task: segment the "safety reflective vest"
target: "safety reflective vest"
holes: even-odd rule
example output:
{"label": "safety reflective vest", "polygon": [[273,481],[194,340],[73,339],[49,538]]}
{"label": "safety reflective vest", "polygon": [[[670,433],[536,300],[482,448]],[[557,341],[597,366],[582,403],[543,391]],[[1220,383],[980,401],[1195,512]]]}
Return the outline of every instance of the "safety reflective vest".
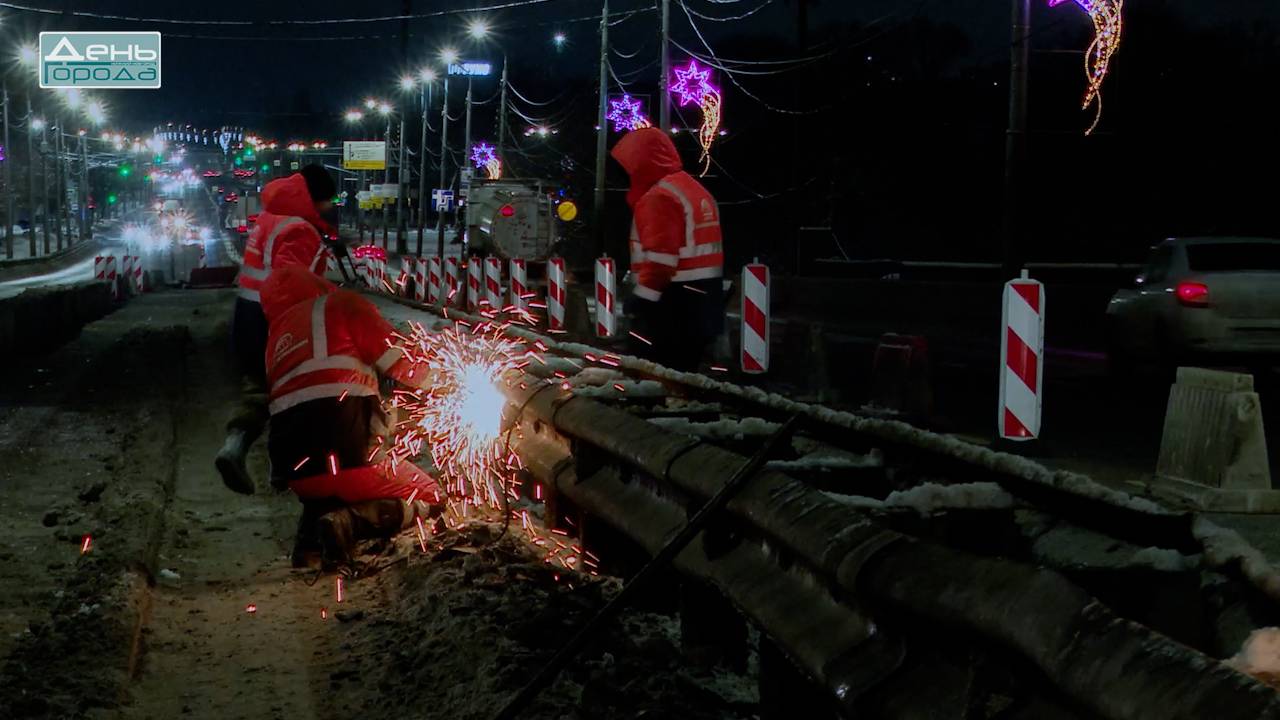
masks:
{"label": "safety reflective vest", "polygon": [[[659,300],[666,285],[672,282],[685,282],[722,277],[724,256],[718,207],[714,199],[699,183],[686,173],[680,172],[668,176],[654,185],[637,205],[637,218],[631,229],[631,267],[637,278],[636,295],[652,301]],[[673,247],[666,246],[669,237],[641,237],[641,226],[654,223],[679,223],[683,231]],[[679,216],[667,217],[665,213],[650,217],[639,217],[640,213],[647,212],[656,205],[645,200],[654,192],[674,200],[680,211]]]}
{"label": "safety reflective vest", "polygon": [[260,288],[273,268],[288,265],[306,265],[312,272],[321,273],[325,267],[324,247],[318,232],[301,217],[275,215],[263,212],[259,218],[247,242],[238,279],[239,296],[253,302],[260,302]]}
{"label": "safety reflective vest", "polygon": [[373,396],[378,394],[378,374],[388,374],[403,356],[402,351],[386,342],[393,331],[371,306],[361,298],[338,293],[324,295],[292,307],[272,325],[267,351],[267,375],[270,386],[269,410],[273,415],[304,402],[326,398]]}

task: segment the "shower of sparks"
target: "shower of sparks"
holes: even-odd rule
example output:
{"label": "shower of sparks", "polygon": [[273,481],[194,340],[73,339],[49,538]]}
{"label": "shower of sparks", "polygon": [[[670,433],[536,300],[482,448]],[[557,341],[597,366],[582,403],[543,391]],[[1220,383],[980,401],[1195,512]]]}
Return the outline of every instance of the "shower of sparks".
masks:
{"label": "shower of sparks", "polygon": [[[1111,60],[1120,47],[1123,29],[1123,0],[1075,0],[1089,15],[1094,25],[1095,33],[1091,44],[1085,55],[1085,67],[1088,86],[1085,95],[1082,108],[1087,110],[1091,105],[1095,106],[1095,116],[1085,135],[1091,134],[1100,122],[1102,113],[1102,87],[1109,72]],[[1051,7],[1062,4],[1068,0],[1048,0]]]}
{"label": "shower of sparks", "polygon": [[90,551],[92,543],[92,537],[88,534],[83,535],[80,550],[81,555],[88,553]]}

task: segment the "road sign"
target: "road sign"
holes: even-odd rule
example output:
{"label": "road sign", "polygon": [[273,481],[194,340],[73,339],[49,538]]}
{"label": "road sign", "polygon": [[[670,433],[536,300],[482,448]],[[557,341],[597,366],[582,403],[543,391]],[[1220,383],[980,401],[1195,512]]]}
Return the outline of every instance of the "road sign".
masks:
{"label": "road sign", "polygon": [[432,208],[437,211],[449,211],[453,209],[454,197],[452,190],[432,189]]}
{"label": "road sign", "polygon": [[386,168],[386,143],[381,141],[343,141],[343,165],[344,169],[363,170],[378,170]]}
{"label": "road sign", "polygon": [[292,161],[290,164],[290,169],[293,170],[299,170],[300,164],[296,161]]}
{"label": "road sign", "polygon": [[447,67],[447,74],[453,76],[488,76],[492,74],[492,66],[490,63],[478,61],[464,61],[466,62],[450,63]]}
{"label": "road sign", "polygon": [[273,166],[276,167],[280,167],[281,165],[281,161],[280,159],[277,159],[273,160]]}

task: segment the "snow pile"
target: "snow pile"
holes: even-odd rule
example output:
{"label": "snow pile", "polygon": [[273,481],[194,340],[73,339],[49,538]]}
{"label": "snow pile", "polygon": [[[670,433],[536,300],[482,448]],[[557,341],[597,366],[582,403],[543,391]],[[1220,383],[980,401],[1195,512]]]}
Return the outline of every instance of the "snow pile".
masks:
{"label": "snow pile", "polygon": [[1010,509],[1014,504],[1014,498],[995,483],[973,483],[946,485],[928,483],[906,490],[892,492],[883,502],[884,507],[910,509],[924,516],[931,516],[945,511],[965,509],[977,510]]}
{"label": "snow pile", "polygon": [[676,417],[654,417],[648,419],[649,422],[672,432],[719,440],[741,440],[748,436],[768,436],[774,434],[781,425],[758,418],[734,419],[730,418],[712,422],[693,422],[686,418]]}
{"label": "snow pile", "polygon": [[1270,627],[1256,630],[1249,635],[1239,653],[1224,664],[1248,675],[1274,688],[1280,689],[1280,628]]}
{"label": "snow pile", "polygon": [[781,471],[794,470],[801,471],[816,470],[862,469],[883,467],[883,460],[879,453],[874,452],[864,456],[849,454],[812,455],[789,461],[771,461],[767,463],[767,467]]}
{"label": "snow pile", "polygon": [[1193,520],[1192,533],[1204,548],[1205,567],[1216,569],[1227,569],[1238,566],[1240,572],[1257,588],[1273,600],[1280,601],[1280,576],[1264,555],[1236,532],[1219,526],[1203,517],[1198,516]]}
{"label": "snow pile", "polygon": [[1198,565],[1198,558],[1185,556],[1175,550],[1152,547],[1146,547],[1134,553],[1130,559],[1131,566],[1140,566],[1163,572],[1183,572],[1195,569]]}
{"label": "snow pile", "polygon": [[602,386],[620,381],[624,376],[618,369],[593,367],[581,370],[567,381],[575,387]]}
{"label": "snow pile", "polygon": [[613,399],[629,397],[648,398],[658,398],[665,397],[667,393],[666,389],[660,382],[649,380],[638,381],[630,380],[623,380],[608,385],[583,387],[575,389],[575,394],[585,397]]}

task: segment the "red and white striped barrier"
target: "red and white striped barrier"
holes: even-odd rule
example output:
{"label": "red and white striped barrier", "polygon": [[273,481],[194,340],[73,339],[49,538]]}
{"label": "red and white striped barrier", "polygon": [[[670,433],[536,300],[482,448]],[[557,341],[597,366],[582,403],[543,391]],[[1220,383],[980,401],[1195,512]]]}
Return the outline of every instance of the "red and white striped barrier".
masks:
{"label": "red and white striped barrier", "polygon": [[502,264],[501,259],[495,256],[487,256],[485,260],[485,299],[491,309],[497,311],[503,309],[502,272]]}
{"label": "red and white striped barrier", "polygon": [[527,311],[529,306],[529,298],[525,297],[529,294],[527,274],[527,265],[525,259],[513,258],[510,262],[509,272],[510,276],[510,304],[518,310]]}
{"label": "red and white striped barrier", "polygon": [[134,270],[134,262],[141,259],[134,256],[124,254],[121,258],[121,284],[127,289],[131,290]]}
{"label": "red and white striped barrier", "polygon": [[753,374],[762,374],[768,371],[769,363],[770,323],[770,294],[771,276],[768,266],[754,262],[743,267],[742,282],[741,321],[741,368],[744,373]]}
{"label": "red and white striped barrier", "polygon": [[414,269],[416,265],[417,258],[410,256],[401,256],[401,263],[400,276],[397,282],[398,295],[407,298],[412,298],[414,292],[412,283],[415,277]]}
{"label": "red and white striped barrier", "polygon": [[374,259],[375,274],[375,288],[380,291],[386,291],[388,283],[388,274],[385,259]]}
{"label": "red and white striped barrier", "polygon": [[437,256],[432,256],[424,265],[426,269],[425,290],[424,301],[433,304],[441,302],[443,289],[442,282],[441,259]]}
{"label": "red and white striped barrier", "polygon": [[455,257],[444,258],[445,285],[443,289],[445,293],[443,300],[444,306],[457,305],[463,301],[459,296],[463,292],[460,288],[460,274],[459,259]]}
{"label": "red and white striped barrier", "polygon": [[1043,351],[1045,292],[1042,284],[1029,278],[1027,271],[1023,269],[1021,278],[1009,281],[1005,286],[1002,318],[1003,322],[1001,356],[1003,365],[1000,378],[999,437],[1011,441],[1027,441],[1037,439],[1040,434],[1042,404],[1041,393],[1043,374]]}
{"label": "red and white striped barrier", "polygon": [[143,264],[143,258],[140,256],[135,256],[135,261],[133,271],[132,283],[136,292],[141,293],[147,290],[146,286]]}
{"label": "red and white striped barrier", "polygon": [[600,337],[613,337],[616,333],[616,315],[615,310],[616,288],[615,263],[612,258],[605,256],[597,260],[595,266],[596,316],[596,334]]}
{"label": "red and white striped barrier", "polygon": [[550,331],[565,331],[566,276],[564,259],[560,257],[553,257],[548,259],[547,266],[547,299],[548,327]]}
{"label": "red and white striped barrier", "polygon": [[482,259],[478,257],[470,257],[467,263],[467,287],[466,306],[469,311],[474,311],[478,308],[483,290],[483,272]]}
{"label": "red and white striped barrier", "polygon": [[105,259],[105,278],[110,284],[113,298],[119,300],[121,296],[120,285],[117,278],[117,257],[108,255]]}
{"label": "red and white striped barrier", "polygon": [[94,269],[93,271],[95,280],[106,280],[106,276],[105,272],[106,268],[106,256],[96,256],[94,260]]}

